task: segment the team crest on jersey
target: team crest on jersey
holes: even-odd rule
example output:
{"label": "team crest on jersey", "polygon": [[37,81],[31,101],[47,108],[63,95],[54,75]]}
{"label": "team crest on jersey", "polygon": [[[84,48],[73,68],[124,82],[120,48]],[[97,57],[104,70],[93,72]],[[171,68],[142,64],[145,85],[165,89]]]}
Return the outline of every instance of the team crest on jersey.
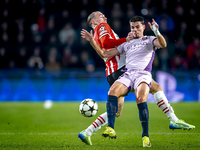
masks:
{"label": "team crest on jersey", "polygon": [[101,26],[99,30],[101,31],[104,31],[105,29],[105,27],[103,26],[102,27]]}
{"label": "team crest on jersey", "polygon": [[144,40],[148,39],[149,38],[145,36],[141,39]]}

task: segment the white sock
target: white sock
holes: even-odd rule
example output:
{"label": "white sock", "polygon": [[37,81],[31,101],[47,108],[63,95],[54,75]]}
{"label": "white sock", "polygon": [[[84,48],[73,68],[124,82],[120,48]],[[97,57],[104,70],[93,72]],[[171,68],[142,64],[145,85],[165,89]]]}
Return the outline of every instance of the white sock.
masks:
{"label": "white sock", "polygon": [[154,98],[159,108],[167,115],[168,119],[172,121],[173,122],[175,122],[179,120],[174,113],[174,111],[170,104],[169,103],[163,91],[159,91],[154,94]]}
{"label": "white sock", "polygon": [[102,114],[86,129],[86,134],[87,136],[91,136],[93,132],[95,132],[100,129],[100,128],[106,124],[107,124],[107,112],[106,112]]}

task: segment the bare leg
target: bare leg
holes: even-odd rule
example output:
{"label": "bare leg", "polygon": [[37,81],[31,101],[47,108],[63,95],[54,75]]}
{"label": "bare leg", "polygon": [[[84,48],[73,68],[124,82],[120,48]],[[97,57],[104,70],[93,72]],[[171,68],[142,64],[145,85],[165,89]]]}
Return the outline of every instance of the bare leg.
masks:
{"label": "bare leg", "polygon": [[149,87],[146,83],[142,82],[135,90],[135,92],[136,100],[139,112],[139,118],[141,122],[142,128],[143,130],[142,137],[145,138],[149,137],[148,129],[149,127],[149,122],[148,124],[149,118],[149,113],[147,103],[147,99],[149,91]]}
{"label": "bare leg", "polygon": [[112,127],[110,128],[114,129],[115,120],[117,111],[118,111],[118,99],[121,95],[125,95],[128,91],[128,89],[125,85],[120,82],[118,82],[116,81],[110,88],[109,93],[108,91],[107,107],[108,123],[108,127]]}
{"label": "bare leg", "polygon": [[143,82],[136,88],[134,94],[135,92],[136,100],[137,104],[139,104],[147,101],[148,94],[149,92],[149,88],[147,84]]}
{"label": "bare leg", "polygon": [[163,91],[162,87],[156,82],[152,79],[151,88],[150,89],[150,93],[154,95],[155,93],[159,91]]}

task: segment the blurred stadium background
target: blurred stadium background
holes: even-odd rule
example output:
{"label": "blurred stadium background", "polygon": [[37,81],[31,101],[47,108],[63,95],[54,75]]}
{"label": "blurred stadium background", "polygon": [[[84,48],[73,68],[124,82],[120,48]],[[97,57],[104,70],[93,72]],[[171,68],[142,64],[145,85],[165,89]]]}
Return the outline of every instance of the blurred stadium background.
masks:
{"label": "blurred stadium background", "polygon": [[[91,31],[86,22],[87,16],[93,11],[99,10],[108,18],[108,22],[111,27],[121,38],[126,36],[129,31],[129,19],[135,15],[142,15],[148,23],[153,17],[160,27],[160,32],[166,37],[168,45],[167,48],[161,49],[157,52],[154,60],[152,73],[153,77],[163,88],[163,89],[170,102],[191,101],[200,101],[200,22],[199,18],[200,12],[199,8],[200,4],[200,0],[192,0],[188,1],[178,0],[159,0],[161,1],[145,0],[140,1],[126,0],[121,1],[115,0],[52,0],[1,0],[0,3],[0,102],[12,101],[16,102],[21,101],[31,101],[38,102],[48,100],[63,102],[70,101],[81,101],[86,98],[91,98],[98,101],[106,101],[109,87],[106,78],[104,70],[105,69],[103,60],[97,55],[88,42],[80,37],[81,28]],[[125,101],[135,101],[134,94],[130,94]],[[147,24],[145,34],[149,35],[153,35]],[[148,101],[153,102],[153,96],[149,95]]]}

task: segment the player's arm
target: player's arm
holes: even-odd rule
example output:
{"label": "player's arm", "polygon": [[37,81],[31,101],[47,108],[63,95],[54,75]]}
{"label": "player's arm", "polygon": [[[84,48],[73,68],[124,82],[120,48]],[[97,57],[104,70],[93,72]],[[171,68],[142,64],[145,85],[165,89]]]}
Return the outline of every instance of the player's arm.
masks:
{"label": "player's arm", "polygon": [[149,21],[148,23],[150,27],[156,36],[157,38],[158,39],[154,40],[154,45],[159,48],[165,48],[167,45],[165,38],[162,36],[158,29],[159,27],[157,23],[156,23],[154,19],[152,19],[152,25]]}
{"label": "player's arm", "polygon": [[125,42],[129,41],[133,39],[133,34],[129,33],[126,38],[116,39],[111,37],[111,35],[110,35],[112,30],[108,24],[104,24],[100,29],[101,29],[103,30],[99,30],[97,31],[100,36],[100,39],[99,37],[102,47],[106,49],[113,48],[118,46]]}
{"label": "player's arm", "polygon": [[118,110],[116,115],[117,119],[121,114],[123,107],[124,101],[124,97],[122,96],[118,98]]}
{"label": "player's arm", "polygon": [[[84,29],[82,29],[81,33],[81,37],[85,39],[89,42],[90,42],[91,46],[96,50],[97,54],[99,50],[100,52],[99,48],[100,50],[100,46],[94,41],[92,31],[91,29],[90,33]],[[100,53],[98,54],[102,57],[103,57]]]}
{"label": "player's arm", "polygon": [[102,49],[101,49],[99,45],[95,42],[93,38],[91,39],[89,40],[91,41],[89,41],[92,46],[99,55],[103,58],[107,58],[118,55],[120,54],[118,50],[116,49],[118,48],[106,49],[108,50]]}
{"label": "player's arm", "polygon": [[134,37],[133,38],[133,33],[131,32],[130,31],[126,38],[116,39],[110,39],[110,36],[108,35],[103,36],[100,40],[102,44],[103,47],[106,48],[112,48],[120,45],[125,42],[132,40]]}
{"label": "player's arm", "polygon": [[116,39],[110,39],[109,35],[104,35],[106,36],[103,36],[100,40],[102,44],[102,47],[107,48],[112,48],[120,45],[125,42],[126,42],[126,38]]}
{"label": "player's arm", "polygon": [[92,29],[89,34],[89,32],[88,32],[84,29],[83,28],[81,32],[82,38],[84,38],[88,41],[89,41],[92,46],[96,51],[102,58],[106,58],[117,55],[119,54],[118,50],[115,48],[107,50],[103,49],[101,49],[99,45],[94,41],[92,33]]}

